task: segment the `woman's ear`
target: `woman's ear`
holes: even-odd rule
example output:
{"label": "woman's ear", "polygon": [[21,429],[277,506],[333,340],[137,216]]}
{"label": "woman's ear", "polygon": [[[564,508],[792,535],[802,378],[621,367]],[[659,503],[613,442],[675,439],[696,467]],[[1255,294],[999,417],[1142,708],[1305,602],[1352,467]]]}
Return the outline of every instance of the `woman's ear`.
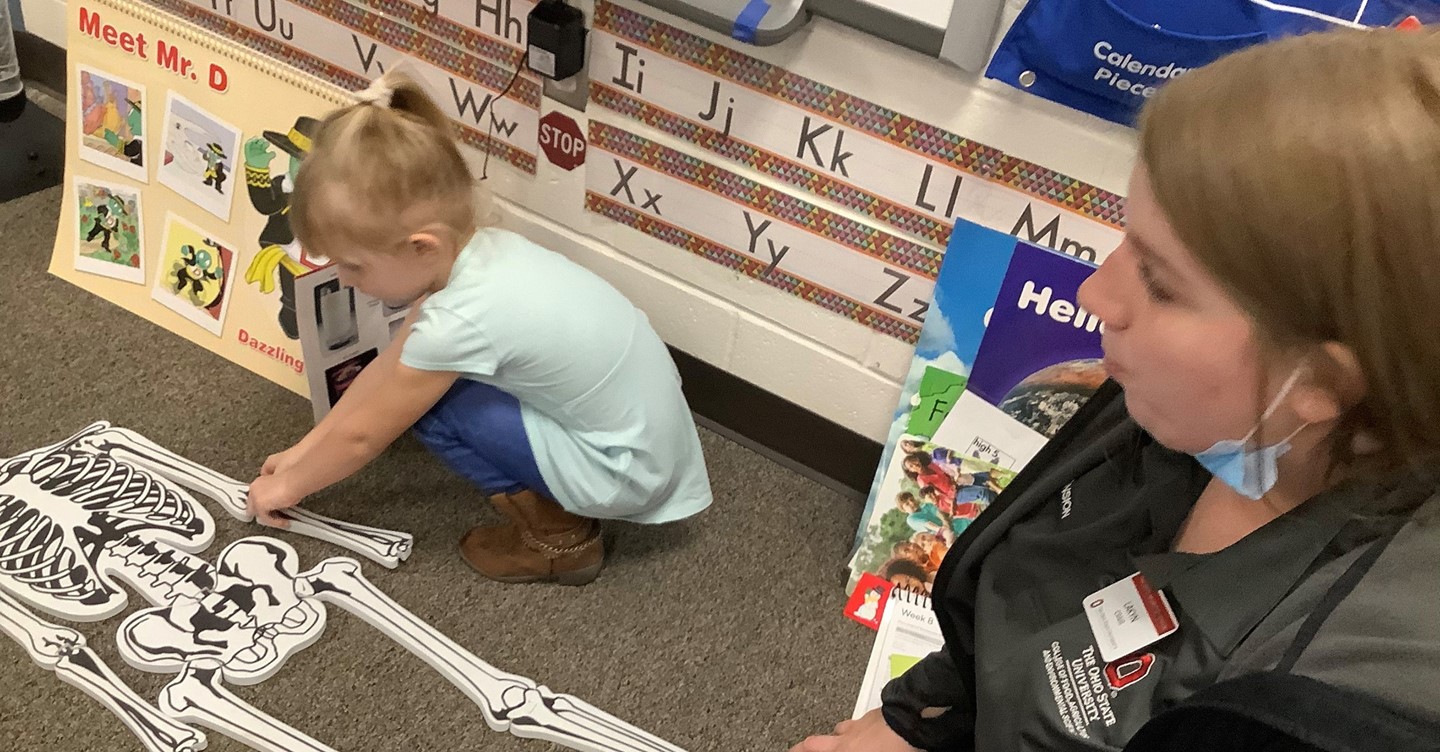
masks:
{"label": "woman's ear", "polygon": [[1338,419],[1365,397],[1368,387],[1358,358],[1350,347],[1339,342],[1332,341],[1324,343],[1312,369],[1312,376],[1297,387],[1293,407],[1298,416],[1307,423],[1322,423]]}

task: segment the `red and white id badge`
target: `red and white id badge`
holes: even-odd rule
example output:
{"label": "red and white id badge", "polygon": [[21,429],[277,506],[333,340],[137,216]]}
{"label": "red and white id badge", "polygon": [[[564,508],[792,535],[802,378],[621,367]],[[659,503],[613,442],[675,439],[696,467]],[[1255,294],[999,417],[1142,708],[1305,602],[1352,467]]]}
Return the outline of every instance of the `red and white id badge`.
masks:
{"label": "red and white id badge", "polygon": [[1178,619],[1163,593],[1152,588],[1141,573],[1137,573],[1091,594],[1085,599],[1084,608],[1101,656],[1108,663],[1137,652],[1178,630]]}

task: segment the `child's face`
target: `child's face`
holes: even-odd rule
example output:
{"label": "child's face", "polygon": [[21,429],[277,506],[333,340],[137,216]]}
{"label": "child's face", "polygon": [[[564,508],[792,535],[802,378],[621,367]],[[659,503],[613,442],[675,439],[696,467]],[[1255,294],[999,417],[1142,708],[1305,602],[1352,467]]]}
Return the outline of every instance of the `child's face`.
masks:
{"label": "child's face", "polygon": [[920,532],[913,535],[911,541],[927,553],[937,546],[943,545],[941,538],[934,533]]}
{"label": "child's face", "polygon": [[404,251],[389,253],[355,250],[336,262],[341,283],[353,287],[370,296],[381,300],[390,305],[405,305],[421,296],[430,285],[431,279]]}
{"label": "child's face", "polygon": [[448,279],[454,259],[454,253],[444,253],[435,247],[418,245],[412,240],[407,240],[398,247],[385,251],[354,249],[336,262],[341,283],[351,286],[394,307],[404,307],[424,295],[439,289]]}

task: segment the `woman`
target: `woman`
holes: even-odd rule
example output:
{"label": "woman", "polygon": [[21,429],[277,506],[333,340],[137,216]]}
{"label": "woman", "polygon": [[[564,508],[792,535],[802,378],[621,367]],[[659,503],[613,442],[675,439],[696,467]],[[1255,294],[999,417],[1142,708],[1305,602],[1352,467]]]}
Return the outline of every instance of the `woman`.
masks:
{"label": "woman", "polygon": [[1167,84],[1146,108],[1127,207],[1127,237],[1081,290],[1081,304],[1103,319],[1108,382],[963,535],[941,566],[932,591],[947,645],[885,688],[884,707],[794,747],[803,752],[938,750],[1119,750],[1151,717],[1210,685],[1245,676],[1291,675],[1348,693],[1440,729],[1440,537],[1440,433],[1440,34],[1378,30],[1311,34],[1248,49]]}

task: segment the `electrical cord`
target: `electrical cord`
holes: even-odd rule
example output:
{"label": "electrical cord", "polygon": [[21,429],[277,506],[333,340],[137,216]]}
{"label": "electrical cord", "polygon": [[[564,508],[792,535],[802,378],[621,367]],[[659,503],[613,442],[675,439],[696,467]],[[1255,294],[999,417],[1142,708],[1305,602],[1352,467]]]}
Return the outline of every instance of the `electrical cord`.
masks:
{"label": "electrical cord", "polygon": [[492,99],[488,109],[488,115],[485,152],[482,168],[481,181],[488,180],[488,166],[491,154],[495,147],[493,135],[495,120],[494,110],[496,105],[506,97],[522,72],[528,66],[528,49],[522,56],[518,63],[514,73],[509,81],[499,95]]}

